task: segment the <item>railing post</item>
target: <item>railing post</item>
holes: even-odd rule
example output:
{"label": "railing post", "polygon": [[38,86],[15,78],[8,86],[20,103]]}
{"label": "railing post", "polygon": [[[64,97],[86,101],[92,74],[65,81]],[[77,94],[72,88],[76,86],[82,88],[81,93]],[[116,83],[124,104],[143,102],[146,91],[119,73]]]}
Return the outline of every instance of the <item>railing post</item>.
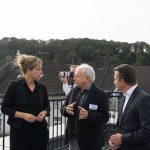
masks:
{"label": "railing post", "polygon": [[5,146],[5,114],[3,114],[3,150],[4,150]]}

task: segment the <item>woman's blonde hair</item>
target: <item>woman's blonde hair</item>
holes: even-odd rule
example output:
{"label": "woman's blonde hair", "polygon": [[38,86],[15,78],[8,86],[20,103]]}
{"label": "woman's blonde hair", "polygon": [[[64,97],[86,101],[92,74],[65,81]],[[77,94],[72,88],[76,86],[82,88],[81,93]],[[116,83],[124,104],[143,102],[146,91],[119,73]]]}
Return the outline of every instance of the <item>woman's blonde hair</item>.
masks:
{"label": "woman's blonde hair", "polygon": [[15,64],[20,68],[23,74],[26,74],[27,69],[33,70],[31,69],[35,68],[38,64],[42,65],[42,60],[36,57],[37,56],[23,54],[21,55],[19,55],[15,58],[14,63]]}

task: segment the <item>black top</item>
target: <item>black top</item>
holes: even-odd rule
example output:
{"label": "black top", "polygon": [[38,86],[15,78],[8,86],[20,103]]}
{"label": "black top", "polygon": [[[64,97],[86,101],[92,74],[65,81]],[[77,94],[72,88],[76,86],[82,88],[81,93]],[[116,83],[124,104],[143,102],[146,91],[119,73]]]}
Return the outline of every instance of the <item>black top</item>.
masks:
{"label": "black top", "polygon": [[[5,93],[4,96],[1,109],[3,113],[9,116],[8,120],[8,124],[15,128],[20,129],[24,121],[23,119],[18,118],[14,118],[15,112],[18,111],[22,112],[31,113],[35,115],[42,111],[47,111],[47,115],[49,115],[50,109],[47,90],[45,86],[45,85],[42,84],[36,81],[35,82],[35,89],[32,93],[30,90],[27,86],[25,81],[24,79],[21,79],[17,80],[11,81],[7,88]],[[47,120],[44,120],[45,124],[47,124],[46,121]]]}
{"label": "black top", "polygon": [[38,87],[35,81],[35,89],[32,91],[31,91],[25,81],[24,87],[25,91],[25,95],[27,103],[26,108],[26,112],[27,112],[36,116],[38,115],[41,110],[40,107],[40,99],[38,91]]}
{"label": "black top", "polygon": [[82,91],[83,90],[79,89],[77,99],[77,101],[80,106],[84,105],[84,103],[85,103],[89,93],[89,89],[86,89]]}

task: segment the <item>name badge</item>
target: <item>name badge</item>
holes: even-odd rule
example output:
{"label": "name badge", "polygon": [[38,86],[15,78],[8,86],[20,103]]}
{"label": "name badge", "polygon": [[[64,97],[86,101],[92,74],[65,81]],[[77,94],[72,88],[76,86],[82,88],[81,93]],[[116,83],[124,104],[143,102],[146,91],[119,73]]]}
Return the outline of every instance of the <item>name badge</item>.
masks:
{"label": "name badge", "polygon": [[93,104],[89,104],[89,109],[92,110],[97,110],[98,109],[98,105]]}

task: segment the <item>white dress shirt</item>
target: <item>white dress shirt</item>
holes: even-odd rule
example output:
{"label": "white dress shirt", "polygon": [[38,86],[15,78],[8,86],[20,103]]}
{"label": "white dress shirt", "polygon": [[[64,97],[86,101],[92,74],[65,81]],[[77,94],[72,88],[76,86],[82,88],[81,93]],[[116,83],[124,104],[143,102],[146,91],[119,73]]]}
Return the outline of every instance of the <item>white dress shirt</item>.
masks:
{"label": "white dress shirt", "polygon": [[71,89],[71,85],[68,85],[68,83],[63,83],[63,91],[64,91],[66,96],[67,96]]}
{"label": "white dress shirt", "polygon": [[132,86],[125,94],[124,92],[125,99],[122,112],[124,112],[126,106],[128,102],[130,97],[135,89],[138,85],[137,83],[136,85]]}

